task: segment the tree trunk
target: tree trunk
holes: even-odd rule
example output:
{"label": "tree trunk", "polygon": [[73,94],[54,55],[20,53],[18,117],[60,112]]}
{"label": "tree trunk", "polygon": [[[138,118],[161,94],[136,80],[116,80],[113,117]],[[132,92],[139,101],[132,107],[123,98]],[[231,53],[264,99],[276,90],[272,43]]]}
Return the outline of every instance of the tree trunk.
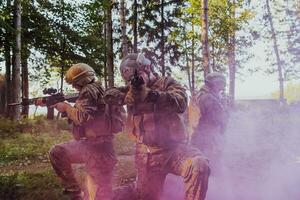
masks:
{"label": "tree trunk", "polygon": [[[104,67],[104,84],[106,90],[108,86],[107,82],[108,84],[107,75],[107,49],[106,48],[105,50],[104,55],[103,65]],[[103,27],[104,31],[103,29],[104,33],[104,39],[105,45],[106,43],[107,44],[107,27],[105,24]],[[106,46],[105,49],[106,47],[108,46],[106,45]]]}
{"label": "tree trunk", "polygon": [[113,40],[112,19],[112,1],[109,1],[109,6],[107,10],[107,43],[106,41],[107,49],[107,69],[108,81],[108,85],[109,87],[113,87],[114,85],[114,74],[113,57]]}
{"label": "tree trunk", "polygon": [[[21,100],[21,94],[20,96],[21,90],[21,80],[20,76],[21,62],[21,0],[15,0],[14,3],[14,23],[16,32],[15,35],[15,40],[14,55],[15,55],[12,72],[12,101],[15,102],[20,102]],[[12,112],[11,118],[14,120],[19,120],[20,118],[20,108],[19,106],[15,106],[13,107],[12,108]]]}
{"label": "tree trunk", "polygon": [[211,56],[212,62],[212,67],[211,65],[212,72],[216,71],[215,60],[215,49],[214,44],[210,45],[212,46],[212,52]]}
{"label": "tree trunk", "polygon": [[192,62],[191,60],[192,64],[191,74],[192,82],[192,92],[196,91],[195,90],[195,40],[194,33],[195,35],[194,30],[194,24],[192,24],[192,34],[193,32],[192,39]]}
{"label": "tree trunk", "polygon": [[165,76],[165,46],[164,29],[164,0],[161,0],[161,64],[162,76]]}
{"label": "tree trunk", "polygon": [[271,32],[271,36],[273,40],[273,47],[275,52],[277,67],[278,70],[279,84],[280,97],[279,98],[280,102],[285,103],[284,94],[284,84],[282,64],[280,57],[279,51],[276,34],[273,22],[272,14],[270,9],[269,0],[266,0],[267,14],[267,18],[270,24]]}
{"label": "tree trunk", "polygon": [[9,35],[10,34],[6,35],[5,42],[4,51],[6,71],[5,74],[5,82],[6,82],[4,90],[5,90],[5,110],[4,110],[6,118],[7,117],[9,117],[11,108],[11,107],[6,106],[10,103],[12,103],[11,98],[11,48],[9,40]]}
{"label": "tree trunk", "polygon": [[[62,10],[61,15],[62,19],[61,24],[61,32],[60,47],[60,57],[61,73],[60,71],[61,80],[60,91],[63,92],[64,75],[65,69],[65,49],[66,45],[65,30],[65,5],[64,0],[60,0],[62,5]],[[54,115],[53,116],[54,118]]]}
{"label": "tree trunk", "polygon": [[137,48],[138,38],[137,27],[138,21],[137,23],[138,19],[137,6],[137,0],[134,0],[133,10],[134,14],[133,30],[133,35],[134,39],[133,46],[134,53],[137,53]]}
{"label": "tree trunk", "polygon": [[[235,48],[236,42],[236,38],[235,31],[234,29],[230,31],[229,30],[228,43],[228,58],[229,76],[229,87],[230,105],[232,107],[234,107],[235,97],[235,84],[236,66]],[[230,14],[233,19],[235,19],[235,0],[233,0],[231,7],[231,12]]]}
{"label": "tree trunk", "polygon": [[126,30],[126,17],[125,12],[126,14],[125,9],[126,9],[125,6],[125,0],[120,0],[120,20],[121,24],[122,40],[122,57],[123,57],[127,56],[128,52],[128,44]]}
{"label": "tree trunk", "polygon": [[[23,50],[21,55],[22,63],[22,98],[28,99],[29,97],[29,84],[28,63],[29,53],[30,53],[27,48],[28,48],[28,46],[27,44],[23,46]],[[26,118],[28,117],[29,111],[29,106],[23,106],[22,109],[22,116]]]}
{"label": "tree trunk", "polygon": [[208,0],[202,0],[202,11],[203,11],[201,23],[202,25],[202,31],[201,36],[202,46],[203,64],[204,77],[211,71],[210,68],[209,51],[208,31]]}
{"label": "tree trunk", "polygon": [[186,26],[182,27],[184,28],[183,33],[184,31],[184,41],[185,49],[184,47],[185,51],[186,65],[186,69],[188,78],[188,82],[189,88],[191,92],[192,93],[193,93],[192,89],[191,80],[191,76],[189,64],[188,49],[187,45],[187,41],[186,34],[187,36],[185,29],[186,31]]}
{"label": "tree trunk", "polygon": [[[10,113],[11,107],[6,106],[10,103],[11,103],[11,64],[12,66],[11,59],[11,42],[10,44],[11,38],[11,33],[7,28],[5,31],[4,56],[5,58],[5,69],[6,67],[5,78],[6,83],[5,86],[5,112],[5,116],[8,117],[10,116]],[[11,12],[11,0],[7,0],[7,8],[9,12],[10,14]],[[10,18],[6,20],[7,25],[8,24],[11,24]]]}
{"label": "tree trunk", "polygon": [[6,85],[5,80],[5,76],[4,76],[0,74],[0,117],[5,116],[6,100],[5,93]]}

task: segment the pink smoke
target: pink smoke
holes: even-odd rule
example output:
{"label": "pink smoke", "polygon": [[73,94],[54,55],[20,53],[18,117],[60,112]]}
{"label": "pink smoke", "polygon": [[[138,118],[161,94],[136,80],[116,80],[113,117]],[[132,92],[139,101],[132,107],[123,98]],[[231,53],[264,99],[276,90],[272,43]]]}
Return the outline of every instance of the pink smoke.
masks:
{"label": "pink smoke", "polygon": [[[228,127],[225,136],[225,144],[221,166],[217,166],[221,172],[221,174],[211,176],[209,182],[209,187],[206,200],[300,200],[300,117],[299,113],[292,111],[256,110],[250,111],[237,111],[231,114]],[[168,175],[165,187],[163,200],[182,200],[184,196],[184,186],[181,178],[173,175]]]}

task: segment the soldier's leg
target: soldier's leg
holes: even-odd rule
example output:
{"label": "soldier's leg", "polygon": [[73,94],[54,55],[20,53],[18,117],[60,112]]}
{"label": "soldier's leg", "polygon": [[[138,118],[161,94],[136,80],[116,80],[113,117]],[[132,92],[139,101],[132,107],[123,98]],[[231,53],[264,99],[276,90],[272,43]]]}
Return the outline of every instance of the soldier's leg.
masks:
{"label": "soldier's leg", "polygon": [[113,172],[113,168],[111,168],[111,170],[104,172],[100,172],[99,170],[95,169],[89,170],[87,171],[88,175],[87,185],[87,191],[89,194],[87,195],[89,200],[111,200],[113,195],[112,188],[112,182]]}
{"label": "soldier's leg", "polygon": [[208,180],[210,172],[210,169],[208,164],[208,160],[202,154],[198,149],[192,147],[184,146],[179,146],[172,154],[170,159],[168,165],[167,165],[170,170],[170,172],[183,177],[185,186],[185,200],[204,200],[205,198],[208,187]]}
{"label": "soldier's leg", "polygon": [[112,185],[113,171],[117,160],[116,160],[113,149],[112,142],[92,141],[87,149],[89,156],[86,162],[86,171],[90,179],[88,180],[89,192],[89,200],[111,200],[113,192],[112,191]]}
{"label": "soldier's leg", "polygon": [[152,155],[145,153],[138,152],[136,155],[136,165],[138,174],[137,175],[137,187],[138,199],[143,200],[159,200],[162,194],[164,182],[167,174],[162,166],[160,155]]}
{"label": "soldier's leg", "polygon": [[208,135],[204,135],[206,136],[202,138],[202,141],[200,141],[195,145],[194,143],[194,146],[200,150],[207,158],[209,158],[210,167],[211,171],[211,175],[215,175],[220,173],[221,171],[221,167],[222,167],[221,163],[224,144],[224,137],[221,135],[212,134]]}
{"label": "soldier's leg", "polygon": [[53,146],[51,150],[49,155],[50,161],[54,170],[61,180],[61,181],[66,193],[68,193],[71,197],[71,199],[81,199],[81,190],[79,185],[76,179],[75,178],[71,165],[73,163],[81,163],[85,162],[83,157],[85,154],[85,145],[83,145],[81,140],[80,142],[76,140],[64,143]]}
{"label": "soldier's leg", "polygon": [[113,200],[138,200],[136,189],[136,184],[134,181],[133,183],[115,188],[113,192]]}

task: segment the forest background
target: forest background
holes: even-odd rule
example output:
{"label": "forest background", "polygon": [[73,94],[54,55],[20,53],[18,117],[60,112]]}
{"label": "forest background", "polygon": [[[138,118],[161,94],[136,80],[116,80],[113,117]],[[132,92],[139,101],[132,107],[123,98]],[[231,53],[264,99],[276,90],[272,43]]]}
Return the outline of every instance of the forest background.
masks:
{"label": "forest background", "polygon": [[[7,104],[14,102],[20,102],[22,98],[34,97],[42,95],[42,87],[55,87],[66,92],[71,91],[63,81],[62,76],[71,64],[78,62],[84,62],[92,66],[96,71],[99,79],[105,87],[123,84],[118,71],[118,66],[122,57],[131,52],[139,52],[144,49],[145,53],[151,60],[157,71],[164,76],[172,76],[184,84],[191,94],[203,84],[203,76],[209,71],[217,71],[225,73],[228,79],[228,94],[233,106],[235,98],[279,98],[282,102],[285,98],[291,102],[299,99],[299,85],[297,81],[299,77],[300,47],[300,13],[299,3],[295,0],[260,1],[242,0],[170,0],[152,1],[148,0],[118,1],[105,0],[101,1],[84,0],[80,1],[58,0],[8,0],[0,2],[0,48],[0,64],[4,86],[7,88],[5,94],[2,98],[0,112],[14,118],[19,118],[18,107],[8,109]],[[29,108],[24,107],[22,113],[26,116]]]}
{"label": "forest background", "polygon": [[[77,0],[1,0],[0,8],[0,199],[41,200],[67,199],[61,192],[61,187],[49,162],[48,152],[52,145],[71,140],[70,127],[66,119],[46,120],[44,116],[31,116],[35,111],[34,107],[20,106],[8,107],[9,103],[20,102],[22,98],[31,98],[41,96],[44,88],[54,87],[66,93],[75,92],[63,81],[63,75],[72,64],[79,62],[87,63],[95,69],[99,80],[105,88],[124,84],[120,76],[118,67],[122,57],[131,52],[144,52],[151,60],[156,71],[163,76],[172,76],[184,85],[190,95],[202,86],[204,77],[210,71],[218,71],[226,75],[228,85],[227,90],[230,106],[235,107],[231,113],[225,137],[224,167],[227,177],[221,177],[221,180],[211,179],[208,191],[207,199],[249,200],[256,199],[270,200],[299,199],[299,165],[300,161],[299,128],[300,121],[299,112],[300,86],[299,82],[300,58],[300,2],[296,0],[133,0]],[[122,186],[133,182],[137,176],[134,166],[134,144],[123,134],[117,134],[114,140],[115,148],[119,161],[115,169],[114,186]],[[182,181],[167,182],[165,189],[167,195],[166,199],[182,199],[183,191]],[[79,165],[75,169],[81,184],[85,184],[83,166]],[[242,107],[236,106],[241,98],[257,99]],[[256,101],[259,99],[272,99],[267,101]]]}

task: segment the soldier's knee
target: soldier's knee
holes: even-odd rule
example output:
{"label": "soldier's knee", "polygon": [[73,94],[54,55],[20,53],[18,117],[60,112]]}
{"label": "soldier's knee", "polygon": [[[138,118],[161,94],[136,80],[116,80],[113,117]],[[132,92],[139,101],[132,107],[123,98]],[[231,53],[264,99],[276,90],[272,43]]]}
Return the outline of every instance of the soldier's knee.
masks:
{"label": "soldier's knee", "polygon": [[208,175],[210,174],[210,169],[208,160],[205,157],[197,156],[195,157],[194,158],[192,164],[193,173],[195,174],[195,173],[203,175],[203,174]]}
{"label": "soldier's knee", "polygon": [[54,145],[50,150],[49,153],[49,157],[51,161],[53,160],[57,160],[59,158],[65,157],[65,150],[62,146],[58,145]]}

